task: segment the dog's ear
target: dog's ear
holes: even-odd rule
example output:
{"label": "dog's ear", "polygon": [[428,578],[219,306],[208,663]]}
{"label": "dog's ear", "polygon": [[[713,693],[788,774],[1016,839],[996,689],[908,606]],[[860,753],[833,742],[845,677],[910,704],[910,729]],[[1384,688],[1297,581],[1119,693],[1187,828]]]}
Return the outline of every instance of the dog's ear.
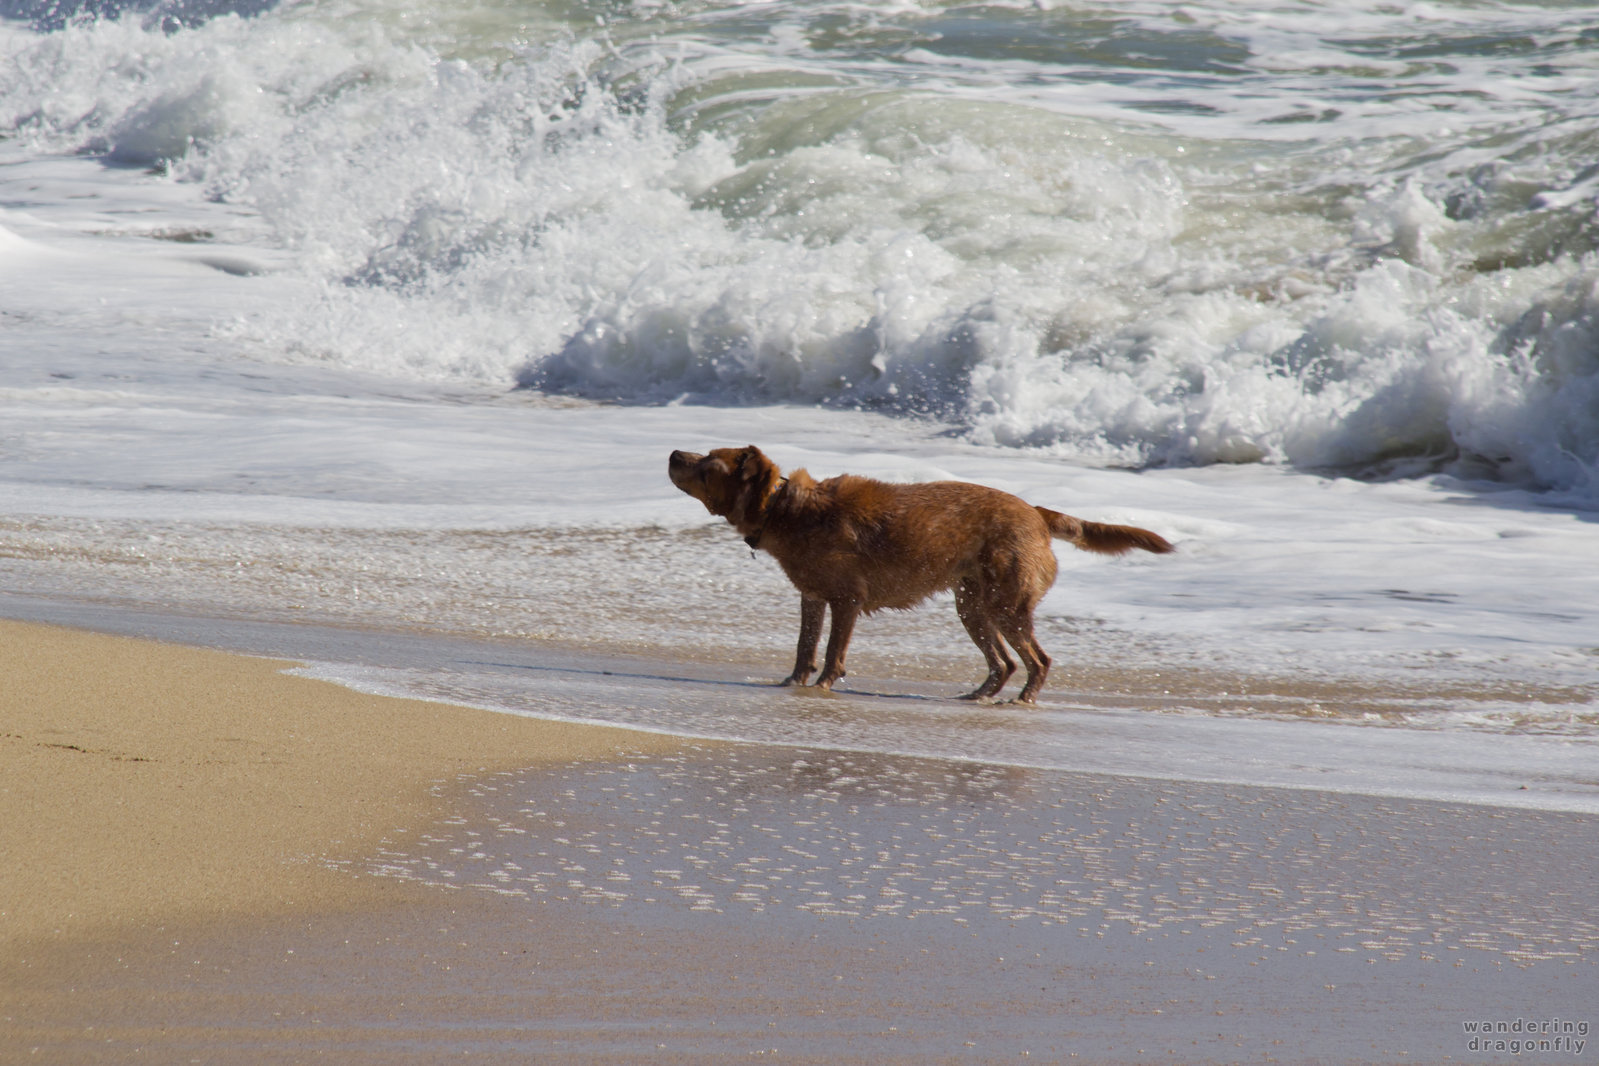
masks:
{"label": "dog's ear", "polygon": [[744,476],[749,469],[754,465],[769,461],[757,446],[751,444],[742,449],[739,454],[736,470],[739,476]]}
{"label": "dog's ear", "polygon": [[772,490],[781,477],[779,469],[757,446],[749,445],[741,452],[735,474],[740,479],[754,483],[760,489],[763,496]]}
{"label": "dog's ear", "polygon": [[750,445],[741,451],[733,471],[734,479],[740,483],[733,506],[727,517],[735,527],[758,526],[768,500],[781,480],[780,468],[754,445]]}

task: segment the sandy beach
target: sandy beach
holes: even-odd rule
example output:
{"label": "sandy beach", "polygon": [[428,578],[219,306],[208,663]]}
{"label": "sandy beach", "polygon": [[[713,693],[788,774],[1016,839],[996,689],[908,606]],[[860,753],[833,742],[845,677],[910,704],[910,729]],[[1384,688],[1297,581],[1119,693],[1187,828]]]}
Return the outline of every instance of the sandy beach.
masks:
{"label": "sandy beach", "polygon": [[[1,837],[0,1062],[488,1062],[1507,1061],[1582,1055],[1591,1021],[1599,924],[1592,920],[1593,820],[1585,815],[1017,769],[895,756],[684,742],[657,735],[518,718],[449,705],[377,698],[283,673],[287,663],[46,626],[0,622],[5,836]],[[1522,1023],[1499,1049],[1472,1044],[1466,1025]],[[1516,1045],[1535,1022],[1546,1030],[1545,1048]]]}
{"label": "sandy beach", "polygon": [[[142,1033],[148,1002],[132,987],[117,983],[104,1001],[83,1009],[84,981],[122,978],[143,989],[150,965],[160,970],[173,946],[210,934],[231,946],[248,922],[297,929],[300,923],[434,912],[436,900],[413,885],[349,873],[348,863],[370,854],[386,833],[416,823],[449,803],[450,784],[458,775],[672,747],[656,735],[527,719],[428,702],[383,699],[283,673],[292,663],[0,620],[0,800],[6,813],[0,849],[0,1017],[8,1031],[0,1057],[11,1061],[88,1061],[96,1018],[116,1019]],[[115,1059],[131,1050],[114,1040],[106,1053]]]}
{"label": "sandy beach", "polygon": [[440,802],[431,789],[464,774],[661,747],[660,737],[551,723],[430,703],[370,698],[334,685],[285,675],[289,663],[46,627],[0,621],[0,675],[4,675],[5,804],[22,818],[9,818],[0,867],[0,943],[69,939],[188,918],[289,913],[359,902],[385,885],[332,872],[327,861],[367,855],[385,832],[413,822]]}

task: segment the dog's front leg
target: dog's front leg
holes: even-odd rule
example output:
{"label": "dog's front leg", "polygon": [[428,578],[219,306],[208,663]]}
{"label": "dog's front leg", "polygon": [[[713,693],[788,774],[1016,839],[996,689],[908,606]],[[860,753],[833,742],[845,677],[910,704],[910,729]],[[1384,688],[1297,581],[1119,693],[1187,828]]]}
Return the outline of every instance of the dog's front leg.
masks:
{"label": "dog's front leg", "polygon": [[832,621],[822,674],[816,682],[816,687],[829,691],[833,684],[845,676],[844,659],[860,609],[854,602],[834,601],[829,604],[832,616]]}
{"label": "dog's front leg", "polygon": [[801,597],[801,624],[794,669],[790,676],[781,682],[781,686],[804,685],[816,668],[815,656],[820,636],[826,604],[823,600]]}

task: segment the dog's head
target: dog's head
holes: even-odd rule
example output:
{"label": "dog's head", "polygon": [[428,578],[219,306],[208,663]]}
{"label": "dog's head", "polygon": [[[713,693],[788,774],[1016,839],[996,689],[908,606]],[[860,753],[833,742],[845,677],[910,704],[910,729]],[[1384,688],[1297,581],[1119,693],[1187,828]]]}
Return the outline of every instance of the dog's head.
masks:
{"label": "dog's head", "polygon": [[702,503],[711,514],[724,517],[742,533],[748,533],[759,527],[766,504],[781,481],[780,469],[754,445],[741,448],[721,448],[704,455],[674,450],[669,459],[669,475],[674,485]]}

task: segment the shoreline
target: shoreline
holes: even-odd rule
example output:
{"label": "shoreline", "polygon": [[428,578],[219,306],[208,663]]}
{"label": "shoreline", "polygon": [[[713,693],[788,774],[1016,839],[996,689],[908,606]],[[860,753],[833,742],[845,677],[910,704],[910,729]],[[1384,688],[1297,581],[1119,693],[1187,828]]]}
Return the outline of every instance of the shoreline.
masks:
{"label": "shoreline", "polygon": [[[980,706],[949,698],[960,686],[907,669],[862,673],[828,695],[773,686],[782,668],[733,656],[680,657],[650,646],[615,649],[459,634],[189,614],[161,608],[43,599],[0,593],[0,616],[310,664],[299,673],[374,694],[504,711],[516,716],[619,727],[680,740],[832,748],[1199,783],[1298,788],[1346,794],[1599,814],[1599,785],[1591,776],[1593,738],[1552,732],[1398,727],[1370,712],[1369,692],[1352,697],[1339,681],[1308,676],[1299,683],[1296,708],[1272,705],[1250,678],[1183,675],[1188,692],[1139,696],[1136,689],[1160,682],[1133,665],[1113,676],[1064,668],[1037,708]],[[1440,702],[1452,698],[1446,687],[1433,694]]]}
{"label": "shoreline", "polygon": [[32,623],[0,622],[1,712],[4,800],[17,828],[0,840],[0,1064],[145,1061],[431,1063],[464,1055],[486,1062],[788,1062],[1097,1061],[1481,1061],[1460,1036],[1463,1020],[1588,1016],[1599,933],[1583,914],[1581,885],[1599,856],[1588,815],[1242,785],[1210,784],[876,754],[716,743],[377,696],[281,672],[293,663]]}

